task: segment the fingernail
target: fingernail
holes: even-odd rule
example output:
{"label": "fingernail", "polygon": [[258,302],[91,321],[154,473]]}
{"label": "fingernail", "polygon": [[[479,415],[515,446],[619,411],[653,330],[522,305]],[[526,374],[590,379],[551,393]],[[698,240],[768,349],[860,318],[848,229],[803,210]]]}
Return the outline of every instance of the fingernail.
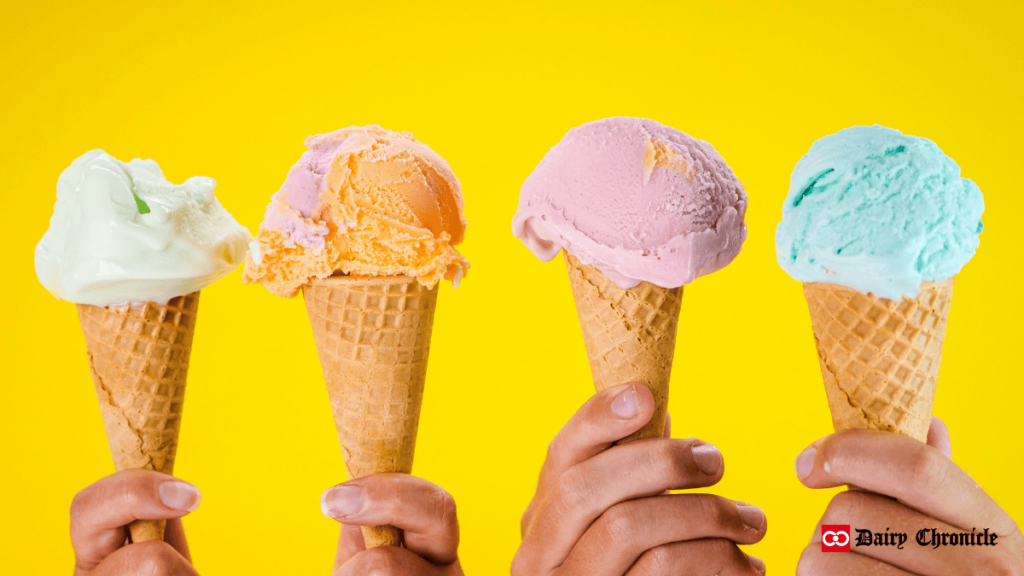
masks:
{"label": "fingernail", "polygon": [[611,410],[615,416],[621,419],[631,419],[637,416],[639,412],[639,405],[635,385],[633,385],[614,399],[611,405]]}
{"label": "fingernail", "polygon": [[765,520],[765,516],[763,512],[759,507],[748,505],[742,505],[737,507],[743,522],[752,528],[759,530],[764,526]]}
{"label": "fingernail", "polygon": [[813,446],[810,446],[801,453],[797,458],[795,462],[795,470],[797,475],[801,480],[807,478],[813,470],[817,453],[817,448]]}
{"label": "fingernail", "polygon": [[177,510],[193,511],[199,506],[201,499],[201,494],[198,488],[185,482],[177,481],[163,482],[158,487],[158,495],[160,500],[166,507]]}
{"label": "fingernail", "polygon": [[759,573],[765,573],[765,563],[757,557],[750,556],[748,555],[747,557],[752,567]]}
{"label": "fingernail", "polygon": [[692,448],[693,457],[698,467],[708,475],[714,475],[718,473],[721,468],[722,462],[722,457],[720,452],[714,445],[708,444],[703,444]]}
{"label": "fingernail", "polygon": [[357,486],[336,486],[325,491],[322,496],[321,501],[321,508],[324,515],[330,518],[336,519],[351,515],[357,512],[361,509],[363,500],[362,489]]}

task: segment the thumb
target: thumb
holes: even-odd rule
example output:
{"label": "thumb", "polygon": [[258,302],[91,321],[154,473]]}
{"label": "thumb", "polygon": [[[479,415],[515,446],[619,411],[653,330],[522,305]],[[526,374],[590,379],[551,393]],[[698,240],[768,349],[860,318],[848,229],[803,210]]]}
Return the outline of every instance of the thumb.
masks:
{"label": "thumb", "polygon": [[937,417],[933,416],[932,417],[927,437],[927,444],[937,449],[948,457],[951,457],[951,441],[948,429],[942,420]]}

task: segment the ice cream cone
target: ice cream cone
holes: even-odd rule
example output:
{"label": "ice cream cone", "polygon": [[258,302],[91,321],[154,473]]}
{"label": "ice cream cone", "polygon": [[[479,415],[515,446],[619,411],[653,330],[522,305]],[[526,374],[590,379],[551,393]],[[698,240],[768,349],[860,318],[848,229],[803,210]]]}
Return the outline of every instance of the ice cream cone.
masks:
{"label": "ice cream cone", "polygon": [[[355,277],[335,276],[310,282],[303,286],[303,294],[324,376],[348,475],[352,479],[375,473],[411,473],[438,288],[428,289],[411,277]],[[391,526],[362,528],[366,547],[402,544],[402,531]]]}
{"label": "ice cream cone", "polygon": [[627,290],[618,287],[596,268],[583,264],[572,255],[565,253],[566,263],[595,386],[597,392],[630,381],[638,381],[648,386],[654,396],[655,410],[650,422],[643,428],[622,441],[663,436],[664,431],[677,326],[683,293],[683,287],[667,289],[645,282]]}
{"label": "ice cream cone", "polygon": [[925,442],[927,438],[948,315],[953,293],[953,277],[941,282],[924,282],[917,298],[894,300],[879,298],[841,285],[822,283],[804,283],[804,292],[809,307],[821,370],[836,431],[865,428],[897,432]]}
{"label": "ice cream cone", "polygon": [[[199,291],[184,296],[173,298],[166,304],[140,303],[108,307],[77,304],[92,374],[116,470],[145,469],[171,474],[177,446],[189,360],[199,300]],[[165,521],[136,521],[129,526],[133,541],[163,540]]]}

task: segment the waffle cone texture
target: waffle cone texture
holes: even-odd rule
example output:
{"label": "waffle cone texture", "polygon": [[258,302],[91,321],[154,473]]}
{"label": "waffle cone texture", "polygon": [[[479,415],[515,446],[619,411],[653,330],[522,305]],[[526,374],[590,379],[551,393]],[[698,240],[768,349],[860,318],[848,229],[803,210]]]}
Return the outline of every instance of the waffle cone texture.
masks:
{"label": "waffle cone texture", "polygon": [[939,282],[925,282],[917,298],[894,300],[880,298],[839,285],[820,283],[804,283],[803,288],[809,308],[819,360],[835,430],[860,429],[875,429],[903,434],[925,442],[929,428],[948,316],[953,294],[954,278]]}
{"label": "waffle cone texture", "polygon": [[[403,277],[332,277],[312,281],[303,287],[304,298],[325,380],[346,467],[350,479],[377,473],[411,473],[438,290],[424,288],[416,279]],[[362,527],[366,547],[402,544],[402,531],[391,526]]]}
{"label": "waffle cone texture", "polygon": [[[116,471],[128,469],[145,469],[172,474],[177,447],[189,360],[193,339],[200,292],[171,299],[167,304],[139,303],[108,307],[77,304],[81,327],[85,338],[89,362]],[[129,526],[133,541],[163,540],[165,521],[135,521]]]}
{"label": "waffle cone texture", "polygon": [[598,392],[631,381],[643,382],[651,391],[655,402],[654,414],[647,426],[622,441],[663,436],[667,410],[669,387],[683,287],[668,289],[644,282],[633,288],[623,289],[612,282],[598,269],[582,263],[575,257],[565,252],[566,264],[595,387]]}

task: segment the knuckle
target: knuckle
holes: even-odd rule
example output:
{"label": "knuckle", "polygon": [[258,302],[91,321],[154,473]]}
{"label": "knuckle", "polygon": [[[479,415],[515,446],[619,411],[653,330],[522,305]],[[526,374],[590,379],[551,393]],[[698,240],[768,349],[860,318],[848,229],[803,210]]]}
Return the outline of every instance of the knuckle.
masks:
{"label": "knuckle", "polygon": [[725,571],[729,565],[739,565],[740,559],[745,563],[745,556],[733,542],[725,539],[717,538],[708,541],[708,547],[707,551],[710,557],[710,562],[717,567],[716,574]]}
{"label": "knuckle", "polygon": [[662,545],[648,550],[641,555],[634,568],[639,576],[652,576],[673,573],[671,549],[667,546]]}
{"label": "knuckle", "polygon": [[839,520],[848,519],[857,516],[862,506],[861,495],[855,492],[845,491],[836,494],[829,503],[821,518],[821,523],[826,524],[834,523]]}
{"label": "knuckle", "polygon": [[1008,553],[1000,551],[994,555],[987,557],[976,570],[975,574],[990,576],[1019,576],[1023,573],[1020,564],[1020,560],[1013,557]]}
{"label": "knuckle", "polygon": [[605,537],[609,547],[617,550],[625,547],[633,540],[637,527],[637,519],[630,511],[628,506],[624,504],[617,504],[604,512],[598,520],[598,528]]}
{"label": "knuckle", "polygon": [[691,475],[689,460],[691,450],[687,443],[672,440],[656,441],[655,447],[650,451],[651,467],[668,482],[674,485],[682,485]]}
{"label": "knuckle", "polygon": [[363,552],[359,553],[359,574],[367,576],[396,576],[401,573],[402,568],[397,560],[391,547],[384,546],[384,547],[371,548]]}
{"label": "knuckle", "polygon": [[432,514],[437,523],[434,528],[437,534],[436,544],[443,547],[451,556],[451,560],[454,561],[460,537],[455,499],[443,488],[436,486],[432,494]]}
{"label": "knuckle", "polygon": [[528,559],[523,547],[520,547],[514,556],[511,565],[511,576],[530,576],[536,572],[531,566],[532,562]]}
{"label": "knuckle", "polygon": [[525,538],[534,516],[533,509],[533,504],[532,501],[530,505],[526,510],[521,518],[520,525],[520,534],[521,538]]}
{"label": "knuckle", "polygon": [[545,457],[545,463],[549,463],[558,462],[563,451],[566,441],[565,436],[570,433],[568,432],[569,426],[568,425],[558,431],[548,445]]}
{"label": "knuckle", "polygon": [[699,498],[700,506],[700,511],[702,515],[710,525],[718,527],[728,527],[736,525],[739,520],[735,505],[721,497],[715,496],[709,496]]}
{"label": "knuckle", "polygon": [[85,508],[89,492],[89,488],[85,488],[74,495],[71,502],[69,514],[73,525],[77,517],[81,515]]}
{"label": "knuckle", "polygon": [[1019,558],[1024,559],[1024,535],[1019,526],[1010,519],[1010,522],[1012,526],[1009,535],[1007,539],[1011,542],[1010,548],[1015,551],[1015,553]]}
{"label": "knuckle", "polygon": [[946,464],[947,459],[934,449],[922,447],[913,458],[909,468],[911,476],[908,484],[917,492],[923,494],[933,494],[944,483],[948,468]]}
{"label": "knuckle", "polygon": [[116,498],[120,499],[128,510],[136,510],[139,504],[138,492],[135,488],[133,481],[132,483],[133,476],[128,474],[120,474],[116,476],[117,480],[114,486],[113,494]]}
{"label": "knuckle", "polygon": [[689,478],[692,474],[692,468],[691,463],[693,459],[692,442],[679,442],[671,441],[665,443],[668,452],[667,456],[671,461],[674,478]]}
{"label": "knuckle", "polygon": [[442,526],[447,527],[455,523],[457,516],[456,502],[450,493],[440,487],[436,487],[432,496],[433,500],[433,512],[435,517],[439,519]]}
{"label": "knuckle", "polygon": [[87,545],[89,539],[86,535],[88,532],[88,517],[86,513],[91,504],[90,502],[92,490],[92,485],[76,493],[71,502],[69,509],[69,531],[71,538],[73,548],[77,554],[81,546]]}
{"label": "knuckle", "polygon": [[143,542],[140,550],[135,554],[136,558],[134,563],[136,568],[135,574],[139,576],[171,576],[181,573],[178,569],[178,555],[171,546],[163,542]]}
{"label": "knuckle", "polygon": [[560,441],[561,431],[559,431],[549,443],[546,450],[545,457],[545,462],[551,462],[555,456],[558,452],[558,448]]}
{"label": "knuckle", "polygon": [[584,506],[592,499],[593,493],[592,481],[586,473],[577,466],[575,466],[565,471],[559,479],[556,490],[557,502],[567,510],[575,510]]}
{"label": "knuckle", "polygon": [[796,572],[796,576],[815,576],[817,573],[817,565],[820,552],[815,545],[808,545],[802,552],[797,565]]}

